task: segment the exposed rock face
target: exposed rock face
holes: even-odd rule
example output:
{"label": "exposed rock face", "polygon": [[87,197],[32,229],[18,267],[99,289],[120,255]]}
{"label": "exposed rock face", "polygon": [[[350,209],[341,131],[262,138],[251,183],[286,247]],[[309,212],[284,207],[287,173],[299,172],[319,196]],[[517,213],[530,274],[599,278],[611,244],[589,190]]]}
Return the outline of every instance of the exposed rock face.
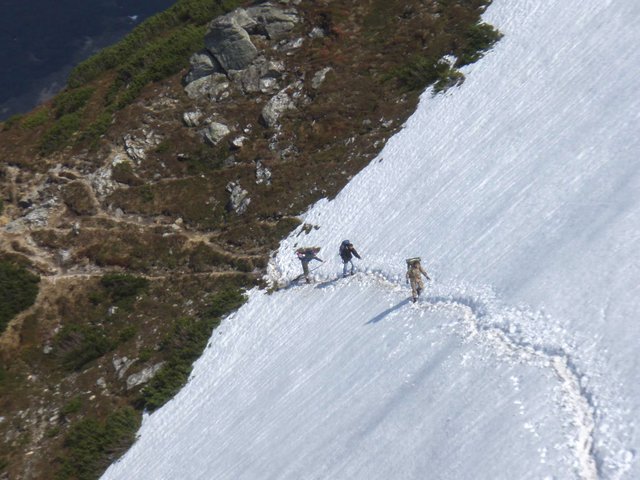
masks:
{"label": "exposed rock face", "polygon": [[238,182],[228,182],[226,189],[230,194],[229,202],[226,207],[228,211],[233,211],[237,214],[240,215],[246,212],[251,200],[248,196],[248,192],[242,188]]}

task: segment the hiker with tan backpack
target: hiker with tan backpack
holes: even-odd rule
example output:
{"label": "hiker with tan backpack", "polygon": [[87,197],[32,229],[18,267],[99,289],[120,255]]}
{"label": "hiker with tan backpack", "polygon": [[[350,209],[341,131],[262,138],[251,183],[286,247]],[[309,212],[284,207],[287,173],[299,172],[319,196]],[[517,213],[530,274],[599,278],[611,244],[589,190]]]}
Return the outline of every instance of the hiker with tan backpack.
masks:
{"label": "hiker with tan backpack", "polygon": [[427,280],[431,280],[427,273],[421,265],[421,257],[414,257],[406,260],[407,264],[407,271],[406,275],[407,283],[410,283],[412,292],[412,299],[415,304],[419,296],[424,289],[424,284],[422,278],[423,274]]}

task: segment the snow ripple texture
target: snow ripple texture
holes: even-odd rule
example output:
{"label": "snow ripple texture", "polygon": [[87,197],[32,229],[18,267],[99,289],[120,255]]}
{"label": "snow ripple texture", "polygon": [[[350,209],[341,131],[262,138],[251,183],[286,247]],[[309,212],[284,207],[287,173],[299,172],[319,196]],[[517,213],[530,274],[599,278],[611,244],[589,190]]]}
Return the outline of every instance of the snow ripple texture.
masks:
{"label": "snow ripple texture", "polygon": [[[636,82],[640,66],[640,3],[635,0],[568,0],[564,1],[494,0],[484,18],[506,34],[491,53],[465,70],[466,83],[439,96],[424,92],[418,109],[373,162],[334,199],[320,201],[304,215],[304,221],[317,227],[306,234],[300,228],[282,243],[269,268],[269,280],[284,285],[301,273],[294,248],[319,244],[324,262],[316,272],[314,285],[293,286],[270,295],[254,290],[249,301],[215,331],[187,386],[162,409],[145,418],[137,443],[105,473],[105,479],[424,479],[640,479],[638,421],[640,417],[640,318],[640,161],[640,94]],[[418,306],[411,306],[404,280],[404,258],[420,255],[434,280]],[[335,280],[342,267],[336,250],[345,237],[351,240],[363,257],[356,277]]]}

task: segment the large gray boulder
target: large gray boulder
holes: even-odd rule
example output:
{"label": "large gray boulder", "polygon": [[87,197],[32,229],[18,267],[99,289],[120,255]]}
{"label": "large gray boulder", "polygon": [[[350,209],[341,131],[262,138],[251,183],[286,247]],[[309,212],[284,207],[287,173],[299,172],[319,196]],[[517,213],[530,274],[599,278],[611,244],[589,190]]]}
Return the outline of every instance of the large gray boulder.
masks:
{"label": "large gray boulder", "polygon": [[195,53],[190,58],[190,69],[184,80],[185,84],[188,84],[198,79],[217,73],[223,73],[222,65],[207,51],[204,51]]}
{"label": "large gray boulder", "polygon": [[207,49],[220,64],[225,71],[234,70],[241,70],[249,66],[258,54],[258,51],[251,41],[248,33],[237,20],[237,14],[232,13],[215,19],[209,26],[209,30],[205,36],[205,45]]}
{"label": "large gray boulder", "polygon": [[185,87],[185,92],[189,98],[194,99],[192,100],[204,99],[211,101],[217,101],[226,98],[229,94],[228,90],[230,85],[229,80],[225,74],[219,73],[214,73],[214,74],[194,80]]}

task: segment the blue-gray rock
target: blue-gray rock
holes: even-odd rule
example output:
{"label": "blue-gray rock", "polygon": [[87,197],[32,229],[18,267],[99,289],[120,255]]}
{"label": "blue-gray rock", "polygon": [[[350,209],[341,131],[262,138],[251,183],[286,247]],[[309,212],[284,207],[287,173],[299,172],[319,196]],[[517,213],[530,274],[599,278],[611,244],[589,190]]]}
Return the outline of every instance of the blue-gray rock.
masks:
{"label": "blue-gray rock", "polygon": [[190,69],[184,80],[185,84],[188,84],[200,78],[208,76],[215,73],[224,73],[221,64],[207,51],[205,49],[204,51],[198,52],[192,55],[190,59]]}

